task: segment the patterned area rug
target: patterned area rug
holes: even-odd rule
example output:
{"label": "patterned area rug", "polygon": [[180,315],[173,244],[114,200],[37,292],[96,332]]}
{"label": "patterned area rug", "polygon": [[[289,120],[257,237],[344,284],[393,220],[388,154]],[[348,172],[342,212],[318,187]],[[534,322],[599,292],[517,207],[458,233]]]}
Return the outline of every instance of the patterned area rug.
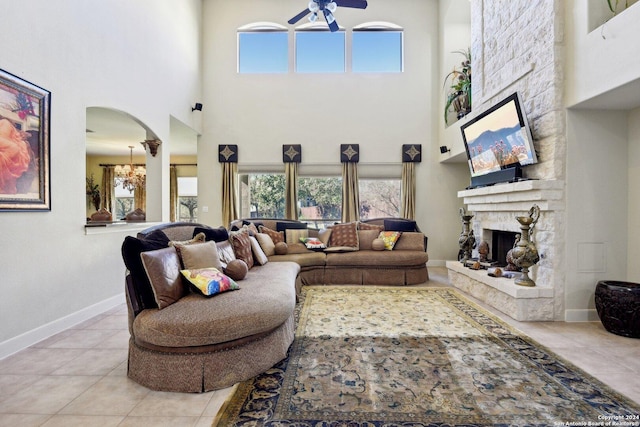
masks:
{"label": "patterned area rug", "polygon": [[264,374],[241,384],[216,420],[213,426],[380,427],[415,427],[453,425],[476,426],[499,425],[605,425],[612,420],[636,422],[631,424],[607,424],[612,425],[640,425],[637,419],[640,407],[513,329],[450,288],[337,287],[306,287],[299,308],[296,337],[288,358]]}

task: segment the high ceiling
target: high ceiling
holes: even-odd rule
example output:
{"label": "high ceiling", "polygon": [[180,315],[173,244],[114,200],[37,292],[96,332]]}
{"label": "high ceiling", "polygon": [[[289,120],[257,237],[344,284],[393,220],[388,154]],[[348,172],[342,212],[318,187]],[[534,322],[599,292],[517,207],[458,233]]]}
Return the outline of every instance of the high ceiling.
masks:
{"label": "high ceiling", "polygon": [[[145,128],[130,115],[116,110],[106,108],[92,107],[87,109],[86,126],[86,149],[87,155],[104,156],[128,156],[130,152],[129,146],[133,146],[133,155],[144,155],[144,148],[140,143],[148,138]],[[196,133],[191,129],[173,118],[171,122],[172,133],[175,137],[171,142],[171,155],[197,155]]]}

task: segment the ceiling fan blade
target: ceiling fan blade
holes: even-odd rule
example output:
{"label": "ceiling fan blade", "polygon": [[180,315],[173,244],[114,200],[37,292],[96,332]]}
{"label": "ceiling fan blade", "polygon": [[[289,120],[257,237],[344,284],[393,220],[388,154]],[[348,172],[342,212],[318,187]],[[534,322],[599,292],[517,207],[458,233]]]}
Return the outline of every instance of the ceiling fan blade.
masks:
{"label": "ceiling fan blade", "polygon": [[363,9],[367,8],[368,4],[369,3],[365,0],[333,0],[338,6],[342,7],[346,7]]}
{"label": "ceiling fan blade", "polygon": [[339,26],[337,22],[330,11],[328,9],[324,9],[323,11],[330,30],[331,32],[335,32],[339,30]]}
{"label": "ceiling fan blade", "polygon": [[287,22],[290,24],[294,24],[298,22],[301,19],[310,13],[311,12],[308,8],[304,10],[297,15],[292,18]]}

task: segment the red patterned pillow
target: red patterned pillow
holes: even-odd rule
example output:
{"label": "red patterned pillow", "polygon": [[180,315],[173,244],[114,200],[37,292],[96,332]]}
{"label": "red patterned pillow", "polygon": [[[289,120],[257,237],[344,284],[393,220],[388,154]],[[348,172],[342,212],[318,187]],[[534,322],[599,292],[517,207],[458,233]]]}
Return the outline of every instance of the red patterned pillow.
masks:
{"label": "red patterned pillow", "polygon": [[373,230],[380,231],[378,232],[384,231],[384,227],[385,226],[379,225],[360,222],[358,224],[358,229],[363,230]]}
{"label": "red patterned pillow", "polygon": [[270,236],[274,244],[276,244],[280,242],[284,242],[285,240],[284,232],[280,231],[280,232],[276,231],[264,226],[260,226],[260,232],[264,233]]}
{"label": "red patterned pillow", "polygon": [[341,224],[337,224],[331,227],[331,233],[329,242],[329,246],[335,246],[357,248],[359,247],[359,243],[357,229],[357,222],[351,222],[349,223]]}
{"label": "red patterned pillow", "polygon": [[250,238],[249,234],[245,231],[243,232],[233,232],[230,234],[230,238],[234,251],[236,258],[244,261],[247,265],[248,269],[251,269],[253,267],[254,263]]}

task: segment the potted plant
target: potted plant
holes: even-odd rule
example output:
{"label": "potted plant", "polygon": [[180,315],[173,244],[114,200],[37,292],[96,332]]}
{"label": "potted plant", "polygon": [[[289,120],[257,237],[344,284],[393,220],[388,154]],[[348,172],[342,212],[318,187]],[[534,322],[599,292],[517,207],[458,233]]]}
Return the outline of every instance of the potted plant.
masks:
{"label": "potted plant", "polygon": [[100,186],[95,183],[93,172],[90,177],[86,178],[86,194],[92,203],[96,211],[100,210],[101,199],[100,190]]}
{"label": "potted plant", "polygon": [[469,47],[466,51],[458,51],[452,52],[463,55],[464,59],[459,70],[456,66],[445,78],[443,88],[449,83],[444,110],[444,115],[445,123],[448,124],[448,115],[452,106],[456,113],[457,119],[460,119],[471,111],[471,52]]}

